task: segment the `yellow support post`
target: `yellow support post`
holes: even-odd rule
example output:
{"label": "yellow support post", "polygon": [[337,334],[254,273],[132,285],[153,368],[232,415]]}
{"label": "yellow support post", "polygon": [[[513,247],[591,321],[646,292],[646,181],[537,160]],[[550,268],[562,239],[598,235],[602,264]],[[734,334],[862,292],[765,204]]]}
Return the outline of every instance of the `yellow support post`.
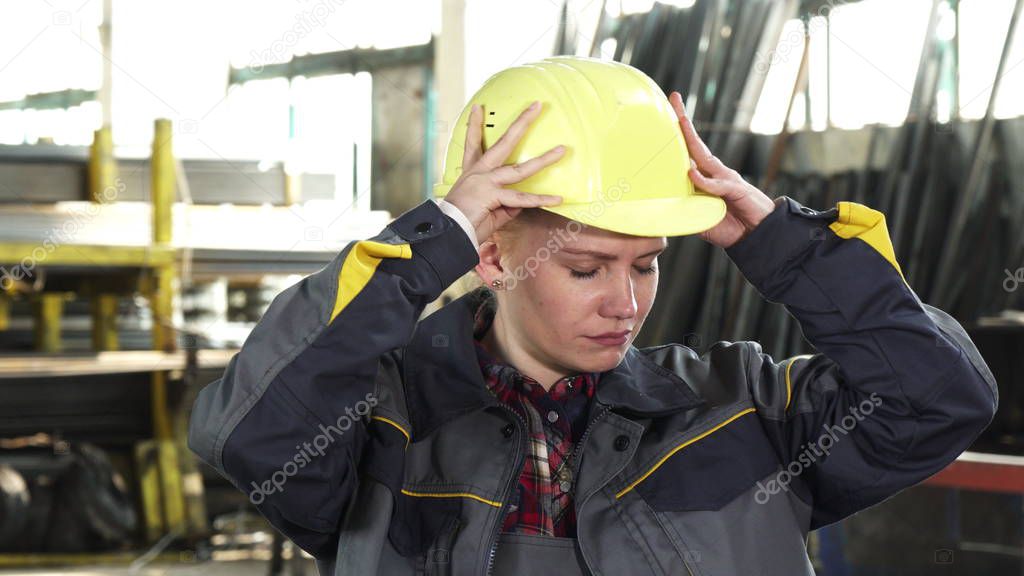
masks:
{"label": "yellow support post", "polygon": [[91,201],[98,203],[108,203],[116,200],[117,190],[116,184],[117,176],[117,167],[113,152],[113,145],[111,128],[108,124],[94,132],[94,140],[90,148],[89,169],[89,192]]}
{"label": "yellow support post", "polygon": [[166,531],[175,531],[184,536],[187,531],[185,515],[185,501],[183,481],[179,465],[178,450],[175,440],[157,440],[158,448],[161,488],[163,495],[163,509]]}
{"label": "yellow support post", "polygon": [[[167,371],[153,372],[151,389],[153,424],[162,508],[164,531],[186,535],[185,502],[177,443],[173,429],[167,391]],[[172,151],[172,125],[169,119],[157,119],[155,125],[151,164],[151,190],[153,243],[154,247],[169,247],[172,240],[172,211],[176,184],[174,159]],[[172,328],[175,267],[172,262],[151,268],[152,279],[148,284],[153,320],[153,348],[162,351],[173,352],[177,346]]]}
{"label": "yellow support post", "polygon": [[135,449],[136,475],[139,483],[145,533],[148,542],[155,542],[160,539],[164,532],[163,514],[161,500],[161,492],[159,466],[159,453],[156,442],[151,440],[136,442]]}
{"label": "yellow support post", "polygon": [[61,319],[65,297],[63,293],[55,292],[47,292],[36,295],[33,301],[34,325],[34,345],[36,350],[42,352],[59,352],[61,348]]}
{"label": "yellow support post", "polygon": [[155,124],[151,163],[151,188],[153,236],[154,244],[163,245],[170,244],[172,239],[172,207],[175,195],[176,179],[172,143],[172,122],[167,119],[156,119]]}
{"label": "yellow support post", "polygon": [[11,299],[4,293],[0,291],[0,331],[4,331],[9,329],[10,321],[10,315]]}
{"label": "yellow support post", "polygon": [[119,345],[117,329],[117,313],[118,295],[107,293],[95,294],[91,297],[92,337],[93,351],[111,351],[119,349]]}

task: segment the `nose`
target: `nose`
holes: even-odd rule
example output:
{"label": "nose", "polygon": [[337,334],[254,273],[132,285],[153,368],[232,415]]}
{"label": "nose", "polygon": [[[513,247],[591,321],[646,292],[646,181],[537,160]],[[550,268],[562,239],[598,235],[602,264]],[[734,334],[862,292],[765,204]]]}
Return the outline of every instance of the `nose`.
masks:
{"label": "nose", "polygon": [[637,314],[637,305],[633,280],[628,273],[618,276],[608,286],[608,290],[602,304],[601,315],[609,318],[624,319],[631,319]]}

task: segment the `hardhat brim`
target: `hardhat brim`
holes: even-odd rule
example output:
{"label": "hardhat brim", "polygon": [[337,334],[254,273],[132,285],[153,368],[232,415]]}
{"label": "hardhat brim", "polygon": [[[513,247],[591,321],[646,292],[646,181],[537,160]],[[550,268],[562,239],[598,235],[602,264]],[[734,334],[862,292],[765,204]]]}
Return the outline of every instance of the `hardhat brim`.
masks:
{"label": "hardhat brim", "polygon": [[590,226],[630,235],[650,237],[693,235],[703,232],[717,225],[726,216],[726,204],[721,198],[700,193],[687,196],[633,200],[621,200],[606,202],[563,204],[542,207],[543,209]]}

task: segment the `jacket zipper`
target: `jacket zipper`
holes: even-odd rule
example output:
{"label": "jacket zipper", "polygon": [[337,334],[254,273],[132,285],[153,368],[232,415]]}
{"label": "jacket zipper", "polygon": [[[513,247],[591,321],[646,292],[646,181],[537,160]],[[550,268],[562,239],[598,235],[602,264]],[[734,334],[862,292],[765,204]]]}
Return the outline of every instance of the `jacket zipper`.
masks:
{"label": "jacket zipper", "polygon": [[[577,495],[578,477],[581,464],[580,456],[588,438],[596,424],[610,411],[611,405],[604,405],[602,409],[590,421],[585,429],[583,434],[575,447],[571,456],[571,461],[570,468],[573,474],[571,488],[571,496],[572,504],[576,509],[577,512],[581,509],[583,503],[577,500]],[[579,546],[580,551],[589,571],[592,564],[582,546]],[[577,546],[579,541],[579,535],[577,529]],[[579,514],[577,513],[577,527],[578,523]]]}
{"label": "jacket zipper", "polygon": [[509,501],[515,481],[517,483],[524,464],[524,453],[525,445],[523,441],[523,436],[527,425],[524,419],[513,410],[503,405],[498,405],[501,409],[513,415],[520,425],[515,426],[517,451],[515,461],[512,469],[513,473],[508,478],[502,500],[502,507],[497,519],[496,525],[491,536],[486,574],[489,576],[493,570],[499,535],[510,507]]}
{"label": "jacket zipper", "polygon": [[595,424],[607,414],[611,408],[609,405],[604,405],[602,409],[591,419],[579,441],[576,445],[570,457],[570,468],[572,471],[572,499],[575,507],[576,487],[576,482],[580,465],[579,455],[582,451],[583,447]]}

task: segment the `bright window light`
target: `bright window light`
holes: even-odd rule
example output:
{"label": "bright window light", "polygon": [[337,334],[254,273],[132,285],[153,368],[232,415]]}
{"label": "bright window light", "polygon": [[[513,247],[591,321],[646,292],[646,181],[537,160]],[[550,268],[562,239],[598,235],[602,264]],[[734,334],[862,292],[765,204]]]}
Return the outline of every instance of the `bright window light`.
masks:
{"label": "bright window light", "polygon": [[[960,64],[959,113],[962,118],[975,119],[983,117],[989,102],[1013,7],[1013,0],[962,0],[960,4],[960,45],[959,52]],[[1024,26],[1019,25],[1008,58],[995,105],[994,114],[997,118],[1015,117],[1024,114]]]}

